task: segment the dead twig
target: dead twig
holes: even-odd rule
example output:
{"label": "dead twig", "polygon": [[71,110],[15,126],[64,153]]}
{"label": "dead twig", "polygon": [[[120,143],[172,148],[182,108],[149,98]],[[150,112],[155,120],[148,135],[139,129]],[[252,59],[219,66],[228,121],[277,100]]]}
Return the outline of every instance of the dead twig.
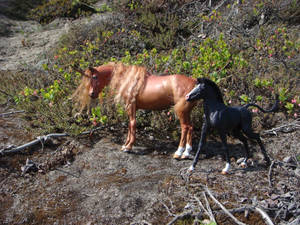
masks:
{"label": "dead twig", "polygon": [[167,205],[162,201],[161,202],[161,203],[165,208],[167,211],[170,217],[171,216],[176,216],[176,214],[172,213]]}
{"label": "dead twig", "polygon": [[203,195],[206,203],[206,206],[208,213],[209,216],[211,221],[213,221],[216,225],[216,221],[213,213],[209,204],[209,202],[206,196],[205,192],[202,192]]}
{"label": "dead twig", "polygon": [[[54,138],[70,136],[69,134],[65,133],[53,133],[51,134],[46,135],[42,136],[39,136],[34,140],[30,142],[20,146],[16,147],[12,147],[1,149],[0,150],[0,155],[16,153],[21,151],[27,148],[35,145],[39,143],[41,143],[42,147],[43,150],[44,146],[44,143],[50,138]],[[93,129],[90,131],[86,131],[79,134],[78,136],[84,135],[88,134],[91,135],[96,131],[102,129],[102,127],[98,127],[98,128]]]}
{"label": "dead twig", "polygon": [[42,145],[48,140],[46,139],[52,138],[70,136],[66,133],[52,133],[54,134],[49,134],[44,136],[40,136],[35,139],[37,140],[34,140],[21,146],[10,149],[9,150],[5,149],[0,150],[0,154],[5,155],[3,154],[7,154],[19,152],[27,148],[37,144],[40,143],[42,143]]}
{"label": "dead twig", "polygon": [[266,134],[273,134],[277,135],[276,131],[277,132],[282,131],[284,127],[285,128],[289,127],[294,128],[300,128],[300,118],[297,119],[290,123],[285,124],[275,128],[269,129],[271,130],[266,130],[261,133]]}
{"label": "dead twig", "polygon": [[246,224],[241,222],[236,218],[221,204],[213,195],[210,190],[206,187],[205,186],[205,190],[216,204],[231,218],[235,221],[234,222],[238,224],[239,225],[246,225]]}
{"label": "dead twig", "polygon": [[190,216],[195,217],[195,215],[194,215],[190,212],[182,212],[184,213],[175,216],[167,225],[171,225],[175,223],[176,221],[185,217]]}
{"label": "dead twig", "polygon": [[21,111],[14,111],[0,114],[0,117],[3,117],[8,116],[14,114],[20,113],[24,113],[26,111],[22,110],[19,110]]}
{"label": "dead twig", "polygon": [[269,169],[268,176],[269,184],[269,188],[272,188],[273,184],[272,186],[272,169],[275,163],[275,161],[272,161],[272,162]]}
{"label": "dead twig", "polygon": [[255,207],[255,210],[260,214],[261,214],[262,217],[268,225],[274,225],[274,224],[270,218],[264,210],[259,207]]}

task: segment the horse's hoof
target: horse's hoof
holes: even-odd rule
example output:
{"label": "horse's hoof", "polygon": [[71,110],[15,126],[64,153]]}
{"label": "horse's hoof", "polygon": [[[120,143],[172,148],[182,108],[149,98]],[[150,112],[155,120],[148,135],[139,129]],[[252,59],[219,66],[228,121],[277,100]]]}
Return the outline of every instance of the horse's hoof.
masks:
{"label": "horse's hoof", "polygon": [[181,155],[174,154],[173,157],[175,159],[180,159],[181,157]]}
{"label": "horse's hoof", "polygon": [[190,155],[183,155],[182,154],[181,159],[185,160],[186,159],[192,159]]}
{"label": "horse's hoof", "polygon": [[127,147],[123,145],[121,149],[121,151],[126,152],[130,152],[131,149],[125,148]]}

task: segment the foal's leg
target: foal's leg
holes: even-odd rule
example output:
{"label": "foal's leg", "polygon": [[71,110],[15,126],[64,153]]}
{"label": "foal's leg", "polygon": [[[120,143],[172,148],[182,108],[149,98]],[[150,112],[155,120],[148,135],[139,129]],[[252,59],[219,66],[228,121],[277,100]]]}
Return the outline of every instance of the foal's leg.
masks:
{"label": "foal's leg", "polygon": [[254,133],[253,131],[249,129],[250,130],[243,130],[244,132],[249,138],[254,139],[258,142],[259,145],[264,156],[264,158],[267,164],[268,167],[271,163],[270,159],[267,154],[263,144],[260,138],[260,135],[258,133]]}
{"label": "foal's leg", "polygon": [[245,153],[245,158],[241,164],[241,167],[245,168],[247,165],[247,161],[249,157],[250,153],[249,154],[249,149],[247,139],[241,132],[240,130],[235,130],[233,133],[234,137],[238,138],[244,145],[246,154]]}
{"label": "foal's leg", "polygon": [[206,142],[206,138],[208,130],[208,124],[206,120],[206,118],[207,117],[203,116],[203,123],[201,131],[201,136],[198,146],[197,152],[194,159],[192,164],[188,170],[188,172],[193,172],[198,161],[200,153],[204,146]]}
{"label": "foal's leg", "polygon": [[220,136],[222,141],[223,147],[225,149],[226,165],[224,169],[223,169],[221,173],[224,175],[229,173],[228,172],[230,168],[230,163],[229,152],[227,142],[227,137],[225,133],[221,131],[219,131]]}
{"label": "foal's leg", "polygon": [[136,106],[133,104],[129,109],[127,112],[128,112],[129,118],[129,125],[128,136],[125,145],[125,147],[122,147],[122,150],[126,152],[131,150],[134,143],[136,139]]}

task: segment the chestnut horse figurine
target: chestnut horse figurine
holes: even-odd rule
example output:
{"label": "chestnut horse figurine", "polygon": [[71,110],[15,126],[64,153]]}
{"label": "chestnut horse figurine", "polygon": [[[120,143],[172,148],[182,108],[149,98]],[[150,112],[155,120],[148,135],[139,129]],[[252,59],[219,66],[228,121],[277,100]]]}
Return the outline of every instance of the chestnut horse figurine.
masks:
{"label": "chestnut horse figurine", "polygon": [[83,75],[81,83],[73,95],[73,99],[77,100],[81,107],[81,111],[88,106],[91,98],[97,98],[105,86],[109,86],[111,92],[115,97],[115,101],[124,105],[129,117],[129,126],[127,138],[125,143],[122,147],[122,151],[130,151],[136,139],[136,109],[160,110],[174,106],[174,110],[180,121],[181,131],[181,136],[178,149],[174,154],[172,158],[179,159],[189,158],[192,147],[192,134],[193,128],[190,119],[190,114],[193,108],[197,104],[194,102],[186,102],[185,97],[193,88],[196,84],[196,80],[187,76],[178,74],[158,76],[148,73],[144,67],[133,65],[125,65],[121,63],[110,63],[97,67],[91,67],[84,71],[79,71]]}

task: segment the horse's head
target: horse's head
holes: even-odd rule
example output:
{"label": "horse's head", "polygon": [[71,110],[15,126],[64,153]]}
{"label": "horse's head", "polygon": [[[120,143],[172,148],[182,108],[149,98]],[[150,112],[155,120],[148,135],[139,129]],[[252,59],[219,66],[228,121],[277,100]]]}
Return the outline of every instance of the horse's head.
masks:
{"label": "horse's head", "polygon": [[100,95],[99,94],[108,83],[111,77],[112,70],[111,69],[104,66],[95,68],[94,67],[90,67],[86,70],[85,71],[81,71],[77,70],[79,72],[84,76],[88,78],[89,80],[89,86],[88,84],[89,92],[88,91],[89,95],[92,98],[96,98]]}
{"label": "horse's head", "polygon": [[186,100],[189,101],[197,100],[204,97],[205,95],[206,89],[205,85],[206,86],[205,82],[201,81],[203,80],[198,78],[197,80],[197,84],[186,96]]}

